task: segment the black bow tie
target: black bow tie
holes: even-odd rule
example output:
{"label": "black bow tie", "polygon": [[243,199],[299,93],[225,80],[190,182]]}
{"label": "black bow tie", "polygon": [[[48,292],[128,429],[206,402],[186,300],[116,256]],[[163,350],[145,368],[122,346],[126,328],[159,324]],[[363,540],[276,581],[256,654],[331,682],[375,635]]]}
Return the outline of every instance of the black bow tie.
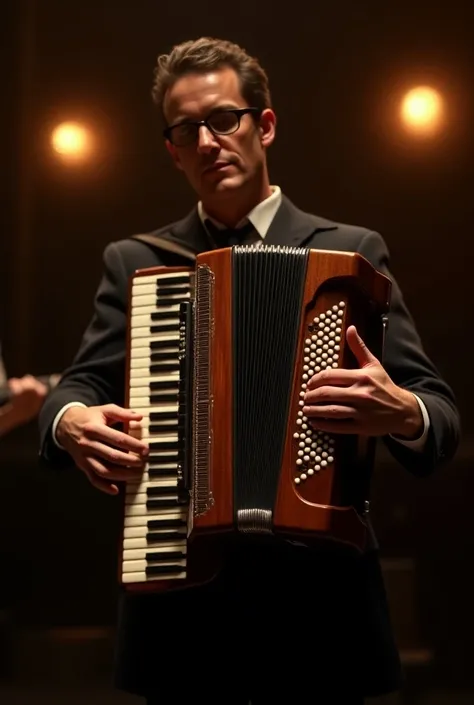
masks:
{"label": "black bow tie", "polygon": [[254,226],[249,222],[240,228],[231,228],[221,229],[216,227],[213,222],[207,219],[205,222],[206,229],[214,242],[217,248],[225,248],[244,243],[250,233],[255,231]]}

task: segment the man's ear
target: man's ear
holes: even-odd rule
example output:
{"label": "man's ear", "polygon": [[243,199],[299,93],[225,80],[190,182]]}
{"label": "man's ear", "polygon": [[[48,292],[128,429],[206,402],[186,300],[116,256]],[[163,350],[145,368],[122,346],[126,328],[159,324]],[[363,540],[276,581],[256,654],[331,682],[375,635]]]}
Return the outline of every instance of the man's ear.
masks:
{"label": "man's ear", "polygon": [[261,135],[261,142],[263,147],[267,148],[273,143],[276,133],[276,115],[273,110],[268,108],[261,113],[259,127]]}
{"label": "man's ear", "polygon": [[175,146],[168,140],[166,140],[165,143],[167,149],[173,160],[173,161],[178,169],[182,171],[182,166],[180,161],[178,152]]}

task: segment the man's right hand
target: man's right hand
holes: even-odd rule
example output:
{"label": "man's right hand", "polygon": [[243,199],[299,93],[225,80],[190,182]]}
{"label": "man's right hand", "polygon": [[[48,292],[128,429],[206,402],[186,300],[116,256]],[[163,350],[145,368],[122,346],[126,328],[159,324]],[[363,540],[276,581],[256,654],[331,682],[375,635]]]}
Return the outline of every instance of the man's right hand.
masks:
{"label": "man's right hand", "polygon": [[141,421],[142,416],[129,409],[125,409],[113,404],[90,407],[69,407],[62,416],[56,430],[56,437],[61,446],[70,454],[78,468],[84,472],[93,486],[106,493],[113,495],[118,494],[118,487],[114,482],[136,479],[143,467],[149,452],[147,444],[121,431],[110,428],[118,422]]}

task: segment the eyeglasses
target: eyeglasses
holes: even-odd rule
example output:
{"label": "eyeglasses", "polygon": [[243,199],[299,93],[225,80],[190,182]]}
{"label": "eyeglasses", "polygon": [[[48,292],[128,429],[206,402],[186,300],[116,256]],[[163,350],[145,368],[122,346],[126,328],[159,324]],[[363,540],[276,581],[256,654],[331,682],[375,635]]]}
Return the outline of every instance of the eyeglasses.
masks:
{"label": "eyeglasses", "polygon": [[165,138],[174,145],[181,147],[187,146],[195,142],[198,138],[200,126],[205,126],[213,135],[229,135],[235,132],[239,129],[242,116],[246,114],[252,114],[257,115],[261,113],[260,108],[251,107],[247,108],[219,110],[208,116],[205,120],[197,121],[186,121],[167,127],[163,132]]}

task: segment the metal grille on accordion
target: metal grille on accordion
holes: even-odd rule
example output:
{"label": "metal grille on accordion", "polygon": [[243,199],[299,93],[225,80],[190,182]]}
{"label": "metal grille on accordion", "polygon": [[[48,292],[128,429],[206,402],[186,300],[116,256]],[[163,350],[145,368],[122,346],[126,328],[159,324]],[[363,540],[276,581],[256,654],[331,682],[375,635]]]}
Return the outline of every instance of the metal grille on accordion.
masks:
{"label": "metal grille on accordion", "polygon": [[137,271],[130,281],[127,404],[145,417],[128,431],[149,442],[151,455],[140,479],[126,484],[120,580],[127,589],[173,589],[200,581],[193,573],[201,560],[194,549],[196,538],[243,533],[310,542],[333,542],[363,551],[367,537],[367,509],[374,448],[373,439],[320,433],[304,418],[302,397],[309,377],[328,367],[353,367],[356,363],[344,341],[346,328],[353,323],[376,355],[382,356],[384,328],[389,305],[390,281],[358,254],[285,247],[245,245],[198,254],[195,267],[163,268]]}

